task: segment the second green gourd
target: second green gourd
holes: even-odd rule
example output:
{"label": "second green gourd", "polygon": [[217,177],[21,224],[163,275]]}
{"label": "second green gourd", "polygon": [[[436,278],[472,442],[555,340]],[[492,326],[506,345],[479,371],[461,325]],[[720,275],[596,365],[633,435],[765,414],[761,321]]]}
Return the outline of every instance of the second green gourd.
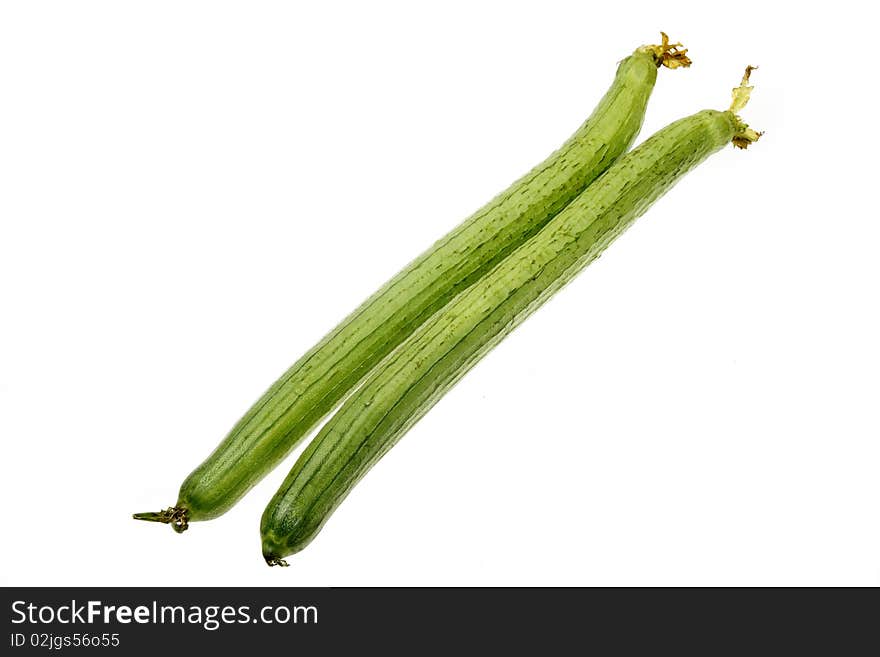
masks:
{"label": "second green gourd", "polygon": [[307,447],[264,512],[261,523],[262,551],[268,565],[287,565],[282,558],[306,547],[359,480],[469,369],[561,287],[571,280],[688,171],[730,142],[742,148],[760,137],[735,115],[744,106],[751,89],[748,85],[749,67],[740,87],[734,90],[734,102],[729,111],[706,110],[670,124],[621,159],[531,239],[425,323],[349,398]]}

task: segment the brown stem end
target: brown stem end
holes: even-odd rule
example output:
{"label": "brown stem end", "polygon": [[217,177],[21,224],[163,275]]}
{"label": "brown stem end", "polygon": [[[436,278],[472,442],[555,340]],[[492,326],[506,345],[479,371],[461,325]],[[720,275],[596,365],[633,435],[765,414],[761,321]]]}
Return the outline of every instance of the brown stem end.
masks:
{"label": "brown stem end", "polygon": [[657,45],[644,45],[636,51],[651,54],[658,68],[662,66],[672,69],[683,67],[689,67],[693,62],[687,55],[688,50],[683,47],[681,43],[670,43],[669,37],[665,32],[661,32],[661,44]]}
{"label": "brown stem end", "polygon": [[273,566],[288,567],[289,565],[287,561],[279,557],[271,555],[264,555],[264,558],[268,566],[272,567]]}
{"label": "brown stem end", "polygon": [[157,522],[171,525],[175,532],[180,533],[184,532],[189,526],[189,511],[181,507],[170,507],[159,512],[146,512],[133,514],[133,519],[151,522]]}
{"label": "brown stem end", "polygon": [[743,76],[740,85],[732,90],[732,100],[729,111],[735,115],[737,123],[737,127],[732,142],[735,147],[741,149],[746,149],[751,144],[759,140],[764,133],[756,131],[748,126],[738,115],[738,112],[742,110],[748,103],[750,99],[751,93],[754,87],[749,85],[751,73],[759,67],[749,65],[746,68]]}

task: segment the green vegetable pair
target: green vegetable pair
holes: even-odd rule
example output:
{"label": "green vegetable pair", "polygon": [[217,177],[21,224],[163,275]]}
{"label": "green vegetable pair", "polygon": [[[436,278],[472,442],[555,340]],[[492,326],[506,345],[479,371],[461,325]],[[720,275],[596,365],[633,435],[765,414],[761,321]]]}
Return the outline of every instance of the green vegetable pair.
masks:
{"label": "green vegetable pair", "polygon": [[285,457],[314,426],[354,390],[302,454],[263,514],[261,529],[264,558],[271,565],[286,565],[282,558],[307,546],[354,485],[479,359],[591,261],[685,173],[730,142],[743,148],[760,137],[735,115],[748,101],[750,66],[728,112],[705,110],[669,125],[624,156],[639,132],[660,65],[675,68],[691,64],[685,50],[664,35],[661,45],[641,47],[620,63],[614,81],[591,116],[559,150],[430,248],[373,295],[288,370],[243,417],[210,456],[183,482],[176,506],[157,513],[136,514],[134,518],[168,523],[183,532],[190,522],[214,518],[225,512]]}

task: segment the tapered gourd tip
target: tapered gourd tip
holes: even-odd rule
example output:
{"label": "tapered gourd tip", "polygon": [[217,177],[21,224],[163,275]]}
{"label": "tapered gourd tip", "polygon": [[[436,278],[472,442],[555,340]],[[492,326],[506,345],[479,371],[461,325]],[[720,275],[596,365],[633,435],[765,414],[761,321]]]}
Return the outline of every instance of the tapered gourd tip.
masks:
{"label": "tapered gourd tip", "polygon": [[759,67],[749,65],[746,68],[740,84],[732,90],[732,100],[729,111],[735,115],[737,123],[737,127],[732,142],[735,147],[742,149],[746,149],[751,144],[757,141],[765,133],[756,131],[749,127],[738,115],[738,114],[749,102],[754,87],[749,84],[751,73]]}
{"label": "tapered gourd tip", "polygon": [[158,512],[146,512],[133,514],[133,519],[168,524],[178,533],[184,532],[189,527],[189,513],[187,509],[180,507],[172,507]]}
{"label": "tapered gourd tip", "polygon": [[669,37],[665,32],[661,32],[661,44],[647,45],[641,47],[636,51],[652,55],[658,68],[662,66],[672,69],[683,67],[689,67],[693,62],[687,55],[688,50],[683,47],[681,43],[670,43]]}

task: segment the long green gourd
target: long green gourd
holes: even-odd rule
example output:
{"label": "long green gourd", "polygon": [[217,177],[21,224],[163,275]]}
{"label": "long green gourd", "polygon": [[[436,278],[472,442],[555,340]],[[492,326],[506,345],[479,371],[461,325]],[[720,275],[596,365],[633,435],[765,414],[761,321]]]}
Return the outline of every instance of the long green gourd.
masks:
{"label": "long green gourd", "polygon": [[663,35],[662,45],[641,47],[619,64],[613,83],[590,117],[559,150],[422,254],[357,309],[287,371],[239,421],[211,455],[188,476],[181,486],[176,506],[157,512],[134,514],[136,519],[168,523],[180,533],[192,522],[215,518],[228,510],[283,459],[309,431],[361,381],[364,376],[429,317],[532,236],[630,147],[642,124],[647,103],[661,65],[673,68],[690,65],[686,52]]}
{"label": "long green gourd", "polygon": [[302,454],[264,512],[261,525],[263,555],[269,565],[286,565],[282,557],[298,552],[307,545],[358,481],[467,371],[532,312],[583,269],[655,201],[691,169],[730,142],[743,148],[760,137],[735,115],[748,102],[750,67],[734,95],[734,102],[729,111],[706,110],[670,124],[621,159],[532,238],[424,324],[346,401]]}

